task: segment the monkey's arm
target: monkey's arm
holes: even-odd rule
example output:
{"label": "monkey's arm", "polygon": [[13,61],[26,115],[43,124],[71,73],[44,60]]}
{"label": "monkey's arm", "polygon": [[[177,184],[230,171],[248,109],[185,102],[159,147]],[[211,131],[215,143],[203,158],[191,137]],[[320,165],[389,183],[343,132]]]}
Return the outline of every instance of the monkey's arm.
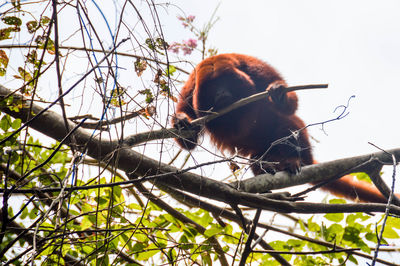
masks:
{"label": "monkey's arm", "polygon": [[191,137],[187,138],[175,138],[180,147],[187,150],[193,150],[197,145],[198,137],[202,128],[198,126],[192,126],[190,122],[198,117],[196,114],[193,107],[193,91],[195,86],[194,81],[193,73],[192,73],[183,88],[177,105],[175,114],[172,117],[171,122],[173,127],[179,130],[193,130],[195,134]]}
{"label": "monkey's arm", "polygon": [[276,81],[272,83],[271,84],[267,89],[269,90],[270,94],[270,99],[275,106],[277,110],[286,115],[293,115],[297,109],[298,105],[298,100],[297,95],[294,91],[288,92],[286,92],[287,86],[287,84],[282,80],[280,81]]}

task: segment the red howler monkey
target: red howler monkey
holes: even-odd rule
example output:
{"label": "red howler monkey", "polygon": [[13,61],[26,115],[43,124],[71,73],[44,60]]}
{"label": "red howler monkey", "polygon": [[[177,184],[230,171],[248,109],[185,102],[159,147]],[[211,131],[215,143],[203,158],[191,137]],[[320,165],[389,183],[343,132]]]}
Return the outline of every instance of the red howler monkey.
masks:
{"label": "red howler monkey", "polygon": [[[206,59],[198,64],[183,87],[172,123],[175,128],[190,127],[190,121],[213,112],[217,112],[240,99],[265,90],[272,84],[270,98],[257,101],[239,108],[206,123],[205,130],[210,136],[212,142],[222,151],[236,152],[240,155],[249,157],[252,161],[251,168],[255,175],[285,170],[293,173],[298,171],[302,165],[309,165],[314,163],[308,134],[303,121],[295,114],[298,99],[295,92],[283,92],[287,85],[278,72],[268,64],[254,57],[238,54],[220,54]],[[376,188],[365,182],[354,182],[350,176],[344,177],[323,187],[335,194],[344,196],[348,198],[374,202],[387,202]],[[176,140],[181,147],[188,150],[192,150],[196,147],[201,128],[193,128],[197,133],[194,137],[187,139],[177,138]],[[275,141],[282,138],[286,140],[276,145],[270,145]],[[300,129],[297,135],[292,133]],[[267,162],[278,162],[273,165]]]}

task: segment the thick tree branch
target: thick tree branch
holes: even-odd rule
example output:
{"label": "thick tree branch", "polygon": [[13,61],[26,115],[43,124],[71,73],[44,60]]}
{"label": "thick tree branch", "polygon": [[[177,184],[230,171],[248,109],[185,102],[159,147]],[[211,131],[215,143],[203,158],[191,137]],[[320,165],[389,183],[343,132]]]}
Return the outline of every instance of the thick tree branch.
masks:
{"label": "thick tree branch", "polygon": [[[75,133],[76,142],[82,150],[86,151],[88,155],[97,160],[109,163],[126,172],[130,178],[135,178],[163,173],[169,173],[163,175],[159,178],[155,178],[153,182],[169,186],[201,196],[231,204],[240,204],[246,206],[279,212],[316,213],[353,212],[384,212],[387,205],[381,204],[330,204],[298,203],[270,199],[262,195],[258,195],[253,193],[239,192],[233,187],[221,182],[191,173],[187,173],[175,174],[178,170],[173,167],[152,159],[130,149],[124,147],[118,146],[116,141],[102,141],[82,129],[77,129]],[[31,122],[29,126],[56,140],[62,140],[65,136],[65,126],[60,115],[48,110]],[[25,102],[22,108],[17,111],[11,110],[5,105],[0,106],[0,110],[24,121],[30,117],[31,113],[37,114],[44,109],[32,103],[32,109],[27,108],[27,103]],[[4,87],[0,85],[0,97],[8,95],[11,92]],[[377,156],[383,161],[390,162],[392,158],[386,154]],[[394,206],[390,206],[390,211],[395,214],[400,214],[400,208]],[[14,102],[22,99],[16,95],[14,95]],[[392,152],[397,157],[400,153],[397,149]],[[317,179],[316,175],[311,177]]]}
{"label": "thick tree branch", "polygon": [[[383,152],[375,153],[352,157],[340,159],[328,162],[311,165],[302,167],[301,172],[296,175],[284,171],[279,172],[274,175],[268,174],[259,175],[239,182],[235,182],[230,185],[232,185],[243,191],[254,193],[262,193],[269,190],[284,188],[290,186],[299,185],[314,182],[320,182],[326,180],[330,180],[335,178],[339,178],[347,174],[358,172],[370,172],[371,169],[378,168],[383,164],[387,165],[392,164],[392,160],[391,156]],[[397,160],[400,158],[400,149],[393,149],[388,151],[388,153],[393,154]]]}

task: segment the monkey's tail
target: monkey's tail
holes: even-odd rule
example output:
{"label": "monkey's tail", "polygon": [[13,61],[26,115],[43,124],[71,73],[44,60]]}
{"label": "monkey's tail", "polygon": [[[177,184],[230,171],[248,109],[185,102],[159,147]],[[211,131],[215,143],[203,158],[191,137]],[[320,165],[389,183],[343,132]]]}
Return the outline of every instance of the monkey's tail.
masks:
{"label": "monkey's tail", "polygon": [[322,189],[326,190],[337,196],[343,197],[349,199],[356,201],[376,203],[385,203],[388,201],[377,188],[373,184],[363,181],[357,179],[353,176],[347,175],[339,179],[329,183],[323,186]]}

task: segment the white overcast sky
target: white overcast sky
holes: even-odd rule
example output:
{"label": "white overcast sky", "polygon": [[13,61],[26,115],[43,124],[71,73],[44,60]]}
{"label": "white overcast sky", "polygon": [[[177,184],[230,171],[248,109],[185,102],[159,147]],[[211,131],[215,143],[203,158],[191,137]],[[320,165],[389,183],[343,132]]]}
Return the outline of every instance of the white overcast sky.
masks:
{"label": "white overcast sky", "polygon": [[[195,15],[197,24],[204,24],[218,5],[217,15],[220,19],[212,30],[209,41],[220,53],[235,52],[256,56],[268,62],[278,69],[290,85],[296,85],[316,83],[329,83],[329,90],[307,91],[300,92],[300,105],[299,114],[308,124],[326,120],[335,116],[333,112],[336,106],[346,104],[349,96],[356,95],[350,104],[350,114],[343,120],[334,122],[325,126],[326,136],[318,127],[311,129],[311,134],[318,142],[313,142],[316,160],[322,161],[377,151],[367,143],[369,141],[385,149],[399,147],[400,59],[400,1],[322,1],[318,0],[300,1],[281,0],[277,1],[245,1],[231,0],[220,1],[204,0],[200,1],[176,0],[173,2],[188,15]],[[180,30],[173,27],[165,27],[167,39],[176,40],[185,39]]]}

